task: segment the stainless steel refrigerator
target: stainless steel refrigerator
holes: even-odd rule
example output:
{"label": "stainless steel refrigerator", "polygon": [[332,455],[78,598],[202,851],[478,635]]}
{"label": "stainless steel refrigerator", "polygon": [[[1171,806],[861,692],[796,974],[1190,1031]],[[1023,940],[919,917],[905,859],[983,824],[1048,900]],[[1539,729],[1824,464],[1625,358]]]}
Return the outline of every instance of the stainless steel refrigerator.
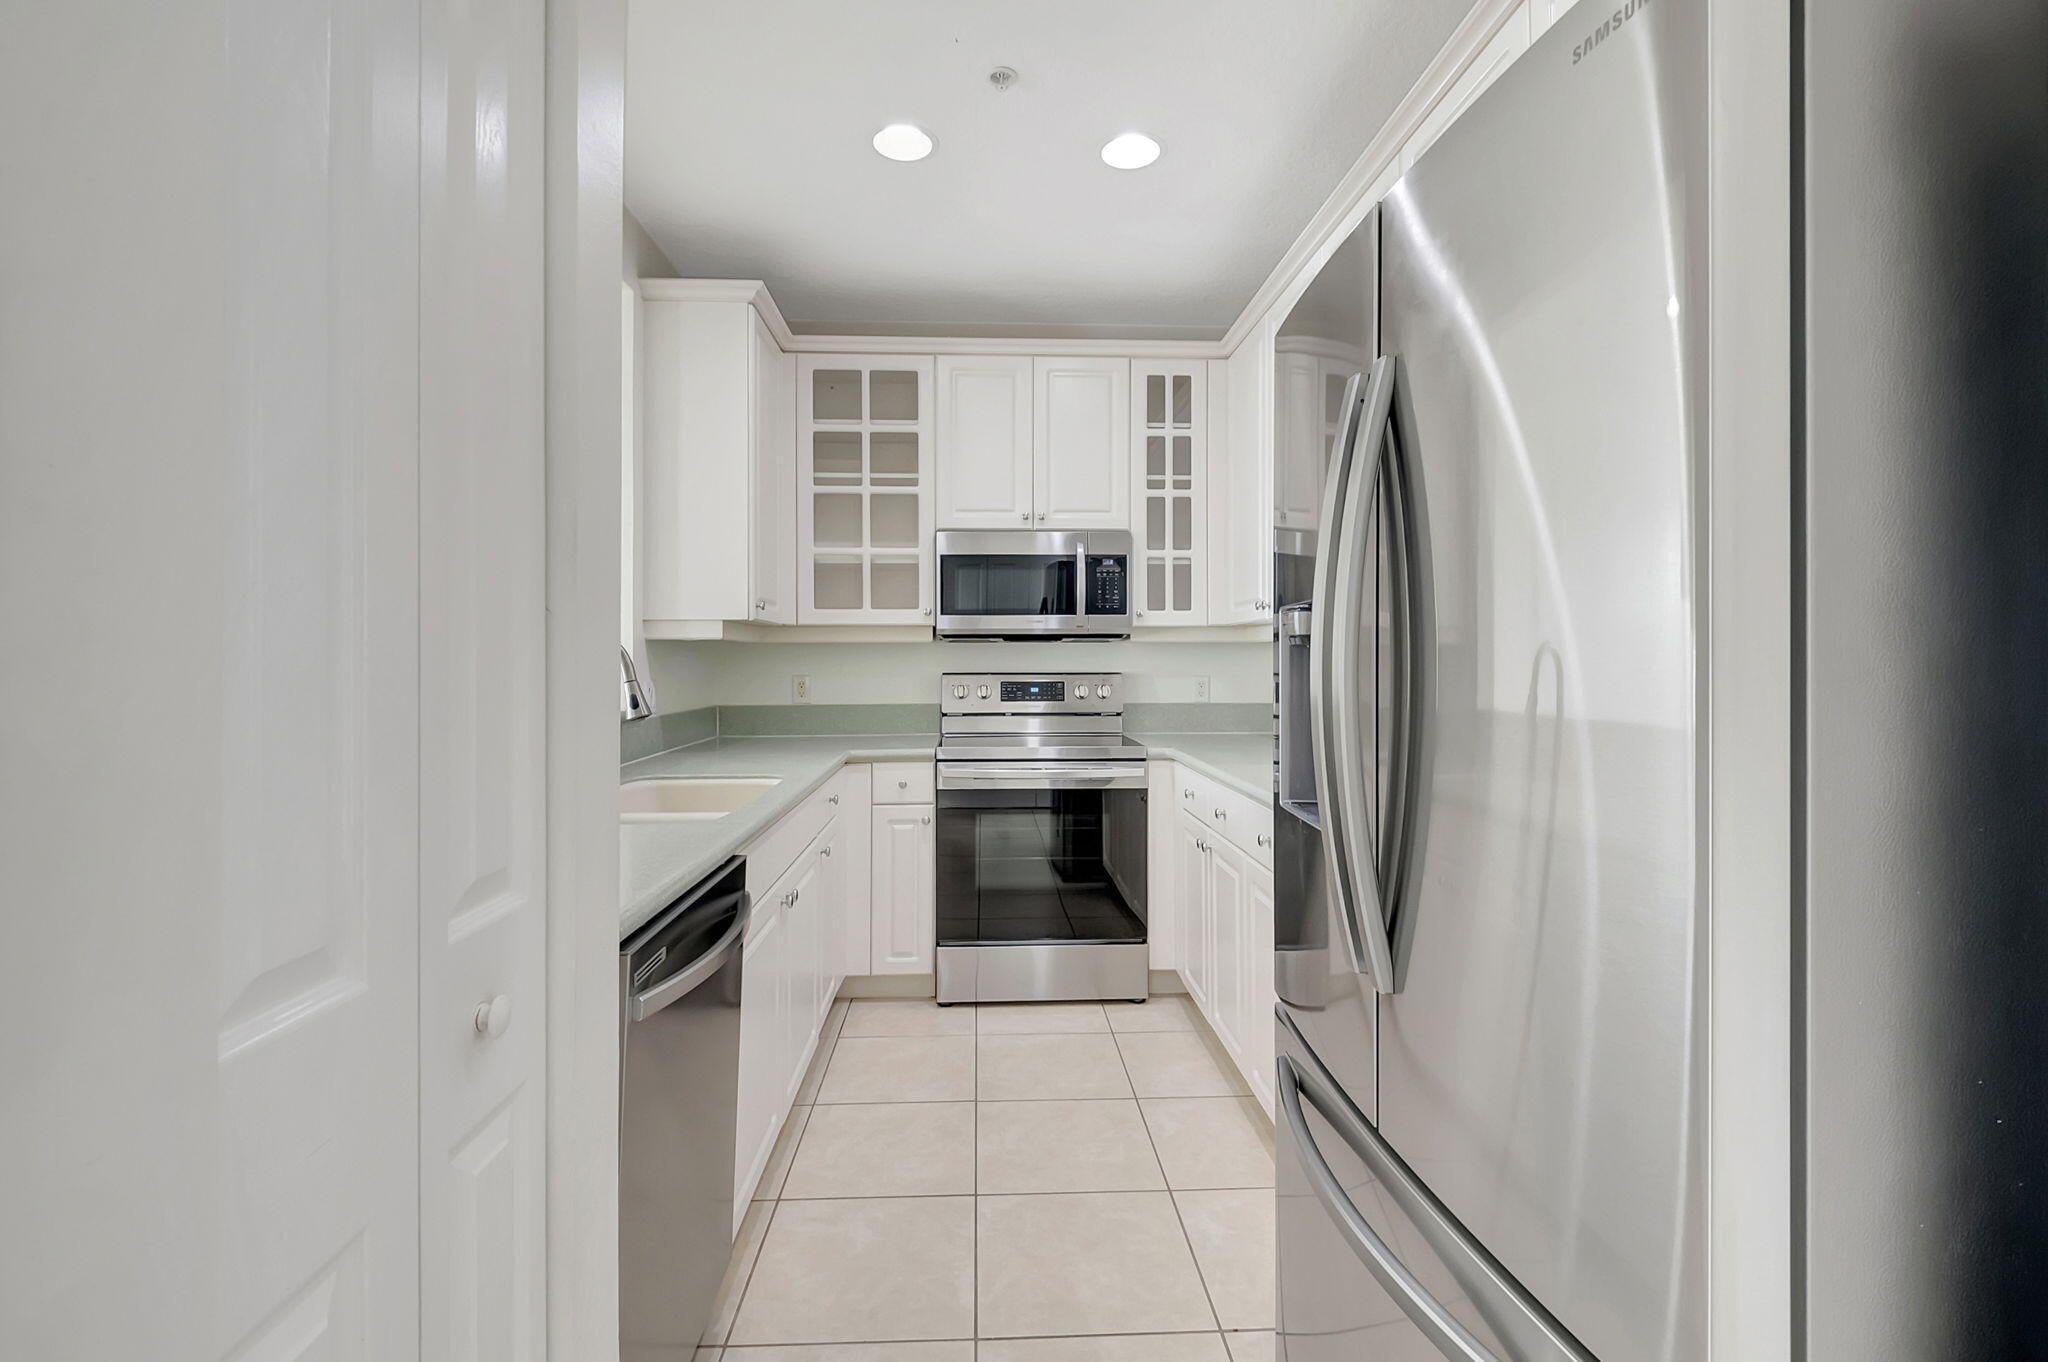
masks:
{"label": "stainless steel refrigerator", "polygon": [[1569,16],[1533,47],[1425,154],[1318,278],[1276,334],[1279,762],[1277,894],[1280,1353],[1291,1361],[1697,1362],[1705,1357],[1701,1038],[1696,1021],[1702,944],[1698,526],[1704,399],[1705,5],[1668,0],[1602,13],[1596,42]]}

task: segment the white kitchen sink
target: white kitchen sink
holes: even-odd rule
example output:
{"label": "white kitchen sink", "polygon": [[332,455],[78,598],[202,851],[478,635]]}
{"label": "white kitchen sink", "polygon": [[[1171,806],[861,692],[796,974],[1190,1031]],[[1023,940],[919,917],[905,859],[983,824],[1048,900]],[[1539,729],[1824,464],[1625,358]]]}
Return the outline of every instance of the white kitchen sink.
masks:
{"label": "white kitchen sink", "polygon": [[780,783],[779,777],[656,777],[622,782],[619,797],[620,820],[625,823],[647,823],[715,820],[749,804]]}

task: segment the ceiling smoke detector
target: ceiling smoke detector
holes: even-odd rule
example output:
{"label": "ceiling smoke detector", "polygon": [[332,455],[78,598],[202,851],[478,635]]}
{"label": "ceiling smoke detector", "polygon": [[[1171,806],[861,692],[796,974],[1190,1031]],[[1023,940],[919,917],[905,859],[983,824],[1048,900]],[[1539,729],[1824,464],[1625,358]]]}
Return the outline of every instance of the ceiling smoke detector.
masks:
{"label": "ceiling smoke detector", "polygon": [[1000,66],[991,71],[988,76],[989,83],[998,92],[1005,92],[1018,80],[1018,74],[1012,67]]}

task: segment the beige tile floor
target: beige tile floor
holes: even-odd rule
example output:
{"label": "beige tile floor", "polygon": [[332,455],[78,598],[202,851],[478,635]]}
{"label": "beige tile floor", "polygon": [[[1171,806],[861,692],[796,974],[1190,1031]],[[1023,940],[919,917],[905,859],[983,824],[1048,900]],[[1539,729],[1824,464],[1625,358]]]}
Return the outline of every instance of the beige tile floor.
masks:
{"label": "beige tile floor", "polygon": [[838,1003],[743,1227],[713,1323],[696,1362],[1264,1362],[1274,1356],[1272,1130],[1184,997],[1160,996],[1147,1003],[938,1006],[926,1000]]}

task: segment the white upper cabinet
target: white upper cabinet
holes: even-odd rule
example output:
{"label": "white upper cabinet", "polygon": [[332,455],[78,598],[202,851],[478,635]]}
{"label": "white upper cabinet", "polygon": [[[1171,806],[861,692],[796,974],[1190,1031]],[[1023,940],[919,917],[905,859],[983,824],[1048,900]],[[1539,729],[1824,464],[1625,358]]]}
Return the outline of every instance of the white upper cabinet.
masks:
{"label": "white upper cabinet", "polygon": [[[793,359],[779,349],[752,304],[741,298],[694,300],[647,297],[642,311],[642,488],[641,511],[643,611],[651,637],[669,632],[664,622],[742,620],[788,624],[796,621],[794,524],[796,514],[791,419]],[[700,281],[659,282],[666,291],[688,288]],[[708,288],[735,286],[705,280]]]}
{"label": "white upper cabinet", "polygon": [[751,618],[764,623],[795,624],[797,616],[796,482],[794,420],[796,359],[780,350],[758,314],[752,316],[755,408],[758,435],[755,444],[753,518],[753,573]]}
{"label": "white upper cabinet", "polygon": [[932,618],[931,557],[934,528],[932,417],[933,360],[930,356],[804,355],[800,360],[797,384],[798,619],[801,624],[929,624]]}
{"label": "white upper cabinet", "polygon": [[1314,354],[1283,352],[1274,355],[1274,519],[1279,528],[1313,531],[1316,527],[1328,441],[1321,364]]}
{"label": "white upper cabinet", "polygon": [[1122,529],[1131,527],[1130,452],[1130,404],[1131,362],[1125,359],[1039,357],[1033,360],[1034,527],[1050,529]]}
{"label": "white upper cabinet", "polygon": [[1031,525],[1034,517],[1033,360],[1029,357],[940,357],[936,360],[937,487],[936,527],[947,529],[1016,529]]}
{"label": "white upper cabinet", "polygon": [[1134,623],[1149,626],[1207,624],[1207,503],[1209,474],[1208,365],[1203,361],[1137,361],[1130,364],[1133,388],[1131,481],[1136,541]]}
{"label": "white upper cabinet", "polygon": [[1271,327],[1261,324],[1226,361],[1210,362],[1211,395],[1209,622],[1218,625],[1254,623],[1268,619],[1274,606],[1272,584],[1274,510]]}

